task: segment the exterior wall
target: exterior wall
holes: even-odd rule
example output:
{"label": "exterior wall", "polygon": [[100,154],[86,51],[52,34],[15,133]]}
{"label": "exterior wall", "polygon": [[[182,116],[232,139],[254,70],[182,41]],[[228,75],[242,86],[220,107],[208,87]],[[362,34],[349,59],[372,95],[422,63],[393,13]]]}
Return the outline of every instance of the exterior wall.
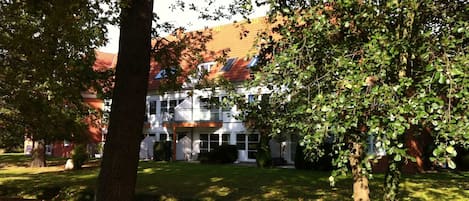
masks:
{"label": "exterior wall", "polygon": [[[235,106],[226,110],[219,108],[209,111],[203,108],[203,103],[199,100],[202,98],[208,98],[214,93],[210,90],[182,90],[177,92],[162,94],[164,95],[154,94],[147,95],[147,109],[148,125],[144,132],[145,137],[141,143],[140,159],[149,159],[153,158],[152,147],[155,141],[167,140],[172,141],[172,139],[160,139],[161,134],[169,135],[173,133],[172,128],[168,128],[168,122],[192,122],[221,122],[221,127],[214,128],[202,127],[198,126],[192,127],[180,127],[176,128],[176,134],[186,134],[188,138],[181,142],[180,137],[176,137],[176,160],[195,160],[200,152],[201,143],[200,134],[218,135],[219,144],[223,143],[221,135],[225,134],[229,135],[228,144],[237,145],[237,138],[245,137],[245,150],[239,150],[238,158],[240,162],[255,162],[255,158],[249,158],[249,140],[247,136],[251,134],[257,135],[256,131],[246,128],[243,122],[236,119],[234,116],[239,114]],[[294,149],[290,140],[288,136],[287,141],[278,143],[280,150],[273,152],[273,157],[280,157],[280,151],[282,155],[289,163],[293,163],[294,155],[293,153]],[[170,100],[179,100],[177,105],[174,108],[174,115],[169,115],[162,113],[162,102],[168,105]],[[247,90],[240,88],[237,92],[247,96],[251,94],[268,93],[269,91],[265,89],[259,89]],[[225,93],[221,91],[215,91],[220,102]],[[217,113],[213,119],[213,115],[214,110]],[[187,95],[192,93],[192,97]],[[188,157],[186,152],[190,152]],[[209,116],[211,118],[203,118]]]}
{"label": "exterior wall", "polygon": [[[96,148],[97,144],[101,143],[103,137],[102,132],[103,128],[101,124],[100,117],[93,116],[89,116],[83,120],[88,124],[88,128],[87,133],[89,137],[88,147],[90,152],[96,152]],[[62,141],[56,141],[46,146],[46,155],[50,155],[56,157],[71,157],[71,151],[73,150],[74,144],[71,142],[64,140]],[[100,111],[102,111],[104,106],[103,100],[96,98],[96,96],[92,94],[82,93],[82,96],[85,103],[90,106],[90,108]],[[24,145],[24,153],[28,155],[32,153],[31,152],[33,147],[33,142],[30,138],[25,138]]]}

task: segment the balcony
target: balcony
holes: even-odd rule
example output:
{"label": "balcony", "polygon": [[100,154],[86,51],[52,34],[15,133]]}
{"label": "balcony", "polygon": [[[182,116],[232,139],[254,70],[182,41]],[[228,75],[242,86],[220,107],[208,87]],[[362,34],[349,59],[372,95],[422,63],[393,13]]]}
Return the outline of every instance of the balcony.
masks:
{"label": "balcony", "polygon": [[221,113],[219,109],[211,109],[189,108],[176,108],[174,112],[163,112],[162,115],[163,122],[222,122],[222,119],[220,113]]}

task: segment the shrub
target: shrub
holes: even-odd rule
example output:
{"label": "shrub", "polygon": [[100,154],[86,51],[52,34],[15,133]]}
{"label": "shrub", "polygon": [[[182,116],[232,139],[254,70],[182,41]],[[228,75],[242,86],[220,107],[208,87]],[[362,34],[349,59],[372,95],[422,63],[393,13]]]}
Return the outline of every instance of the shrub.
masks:
{"label": "shrub", "polygon": [[332,161],[332,157],[333,156],[329,155],[332,151],[332,145],[328,143],[324,143],[321,147],[323,149],[326,154],[312,161],[308,159],[305,159],[305,155],[303,151],[304,149],[305,148],[298,144],[297,147],[295,155],[295,168],[298,169],[311,169],[325,171],[329,171],[333,169]]}
{"label": "shrub", "polygon": [[204,153],[199,153],[198,155],[198,159],[200,162],[201,163],[207,164],[211,163],[215,163],[211,161],[211,158],[214,158],[210,156],[212,152],[202,152]]}
{"label": "shrub", "polygon": [[171,141],[162,141],[158,142],[155,142],[153,149],[153,159],[156,161],[170,161],[171,159],[172,150],[171,149]]}
{"label": "shrub", "polygon": [[237,152],[237,147],[234,145],[229,145],[225,144],[215,148],[213,151],[206,153],[200,153],[198,158],[201,163],[212,163],[225,164],[232,163],[237,160],[238,150]]}
{"label": "shrub", "polygon": [[295,164],[294,164],[296,169],[312,169],[313,164],[312,163],[311,161],[307,161],[305,160],[304,147],[302,146],[298,143],[296,148],[295,159]]}
{"label": "shrub", "polygon": [[72,152],[72,156],[73,166],[74,169],[81,169],[83,164],[88,160],[88,153],[87,153],[85,145],[79,144],[75,146]]}
{"label": "shrub", "polygon": [[155,143],[153,148],[153,159],[156,161],[165,161],[166,159],[166,154],[165,143],[164,141],[160,141]]}

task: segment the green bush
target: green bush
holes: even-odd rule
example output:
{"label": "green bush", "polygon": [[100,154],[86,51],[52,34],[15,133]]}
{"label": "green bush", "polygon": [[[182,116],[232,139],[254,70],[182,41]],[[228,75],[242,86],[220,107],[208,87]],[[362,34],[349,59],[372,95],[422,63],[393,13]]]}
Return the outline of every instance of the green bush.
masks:
{"label": "green bush", "polygon": [[83,164],[88,160],[88,153],[87,153],[85,145],[79,144],[77,146],[76,144],[72,152],[73,169],[81,169]]}
{"label": "green bush", "polygon": [[310,161],[307,161],[305,160],[304,147],[302,146],[298,143],[296,148],[295,159],[295,164],[294,164],[296,169],[312,169],[313,165],[314,164]]}
{"label": "green bush", "polygon": [[218,147],[216,147],[213,151],[206,153],[200,153],[198,158],[201,163],[208,163],[225,164],[232,163],[236,161],[238,156],[237,157],[238,153],[237,148],[235,145],[229,145],[225,144]]}
{"label": "green bush", "polygon": [[166,157],[167,155],[166,151],[171,151],[166,149],[166,145],[165,141],[159,141],[161,142],[157,142],[154,144],[153,155],[153,159],[156,161],[166,161],[170,160]]}
{"label": "green bush", "polygon": [[297,147],[295,155],[295,168],[298,169],[311,169],[325,171],[329,171],[333,169],[332,161],[332,157],[333,156],[329,155],[332,151],[332,145],[328,143],[324,143],[321,147],[323,149],[326,154],[312,161],[308,159],[305,159],[305,155],[303,151],[304,149],[305,148],[298,144]]}

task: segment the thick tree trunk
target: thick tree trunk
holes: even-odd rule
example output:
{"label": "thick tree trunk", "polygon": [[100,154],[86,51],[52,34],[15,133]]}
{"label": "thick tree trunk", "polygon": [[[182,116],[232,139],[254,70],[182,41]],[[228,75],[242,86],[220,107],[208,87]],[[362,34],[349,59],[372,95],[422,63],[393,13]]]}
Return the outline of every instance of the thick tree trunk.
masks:
{"label": "thick tree trunk", "polygon": [[46,165],[45,150],[46,152],[44,142],[41,140],[38,141],[33,141],[33,149],[31,153],[32,153],[32,160],[30,166],[33,167],[45,167]]}
{"label": "thick tree trunk", "polygon": [[354,201],[368,201],[370,200],[369,195],[369,189],[368,180],[367,176],[363,174],[361,165],[360,164],[364,157],[363,156],[364,153],[363,146],[359,143],[354,142],[352,145],[353,146],[352,151],[350,157],[350,164],[352,169],[352,173],[354,181],[353,188],[353,197]]}
{"label": "thick tree trunk", "polygon": [[122,9],[121,16],[119,49],[112,103],[109,127],[109,133],[104,148],[104,153],[98,180],[97,196],[97,200],[101,201],[134,200],[134,194],[138,161],[139,144],[142,133],[143,127],[148,78],[150,62],[151,36],[151,28],[153,0],[129,0],[126,6]]}

